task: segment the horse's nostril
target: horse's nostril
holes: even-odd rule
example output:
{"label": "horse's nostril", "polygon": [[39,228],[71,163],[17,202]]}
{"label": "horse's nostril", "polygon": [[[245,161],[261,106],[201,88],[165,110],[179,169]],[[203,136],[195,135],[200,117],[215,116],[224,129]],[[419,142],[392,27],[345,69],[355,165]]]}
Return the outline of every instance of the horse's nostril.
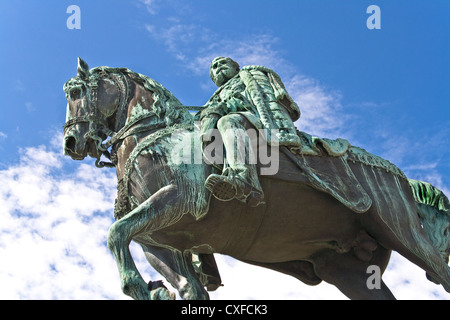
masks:
{"label": "horse's nostril", "polygon": [[75,152],[76,141],[75,137],[71,136],[70,136],[65,139],[65,147],[64,145],[65,152],[69,151],[73,153]]}

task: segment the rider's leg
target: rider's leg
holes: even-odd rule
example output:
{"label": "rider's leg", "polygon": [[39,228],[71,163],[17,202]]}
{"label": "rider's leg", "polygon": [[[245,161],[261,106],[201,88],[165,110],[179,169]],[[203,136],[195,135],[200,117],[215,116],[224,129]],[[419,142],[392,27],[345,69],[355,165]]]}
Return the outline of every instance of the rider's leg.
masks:
{"label": "rider's leg", "polygon": [[230,200],[233,198],[246,202],[251,206],[256,206],[262,203],[263,197],[263,192],[259,182],[256,165],[257,161],[257,149],[258,137],[255,129],[245,117],[239,114],[230,114],[221,118],[216,125],[222,137],[224,147],[226,151],[226,157],[227,165],[222,175],[212,175],[208,178],[206,186],[212,189],[213,194],[218,198],[222,200]]}

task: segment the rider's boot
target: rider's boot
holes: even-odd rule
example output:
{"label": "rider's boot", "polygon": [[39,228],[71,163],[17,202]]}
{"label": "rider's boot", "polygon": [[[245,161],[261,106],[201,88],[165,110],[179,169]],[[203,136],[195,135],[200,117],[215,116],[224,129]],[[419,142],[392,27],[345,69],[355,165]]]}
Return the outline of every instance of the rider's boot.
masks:
{"label": "rider's boot", "polygon": [[[264,194],[258,180],[251,177],[256,175],[256,165],[248,165],[248,168],[235,171],[230,168],[227,168],[222,175],[216,174],[211,174],[207,179],[205,183],[206,188],[211,191],[214,197],[222,201],[229,201],[233,199],[236,199],[252,207],[256,207],[259,205],[264,203]],[[251,174],[253,170],[255,173]]]}
{"label": "rider's boot", "polygon": [[264,194],[260,185],[256,165],[257,159],[256,155],[257,149],[257,137],[253,135],[249,135],[246,129],[251,127],[250,123],[242,115],[234,114],[230,114],[221,118],[217,123],[217,127],[220,133],[225,151],[226,157],[222,175],[216,174],[211,174],[207,179],[205,183],[206,188],[211,191],[215,198],[224,201],[228,201],[235,199],[246,203],[250,206],[255,207],[263,203]]}

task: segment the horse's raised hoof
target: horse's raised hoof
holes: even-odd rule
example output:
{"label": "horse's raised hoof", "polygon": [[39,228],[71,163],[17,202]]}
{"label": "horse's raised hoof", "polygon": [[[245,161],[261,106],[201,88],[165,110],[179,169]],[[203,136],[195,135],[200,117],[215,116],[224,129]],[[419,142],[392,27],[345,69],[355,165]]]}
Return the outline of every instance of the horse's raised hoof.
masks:
{"label": "horse's raised hoof", "polygon": [[168,288],[157,288],[157,289],[150,291],[150,299],[153,300],[175,300],[175,294],[167,289]]}
{"label": "horse's raised hoof", "polygon": [[162,280],[158,280],[160,281],[149,281],[148,285],[148,289],[150,292],[150,299],[153,300],[175,300],[175,294],[167,289],[168,288],[164,285]]}

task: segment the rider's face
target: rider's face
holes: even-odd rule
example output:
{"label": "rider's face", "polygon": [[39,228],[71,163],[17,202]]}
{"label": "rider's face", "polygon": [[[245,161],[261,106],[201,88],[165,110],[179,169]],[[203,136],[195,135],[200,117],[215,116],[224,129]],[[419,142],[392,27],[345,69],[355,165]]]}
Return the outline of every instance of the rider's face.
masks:
{"label": "rider's face", "polygon": [[221,86],[227,82],[230,79],[235,76],[238,72],[233,64],[230,59],[224,58],[214,59],[213,61],[210,68],[211,74],[212,79],[217,86]]}

